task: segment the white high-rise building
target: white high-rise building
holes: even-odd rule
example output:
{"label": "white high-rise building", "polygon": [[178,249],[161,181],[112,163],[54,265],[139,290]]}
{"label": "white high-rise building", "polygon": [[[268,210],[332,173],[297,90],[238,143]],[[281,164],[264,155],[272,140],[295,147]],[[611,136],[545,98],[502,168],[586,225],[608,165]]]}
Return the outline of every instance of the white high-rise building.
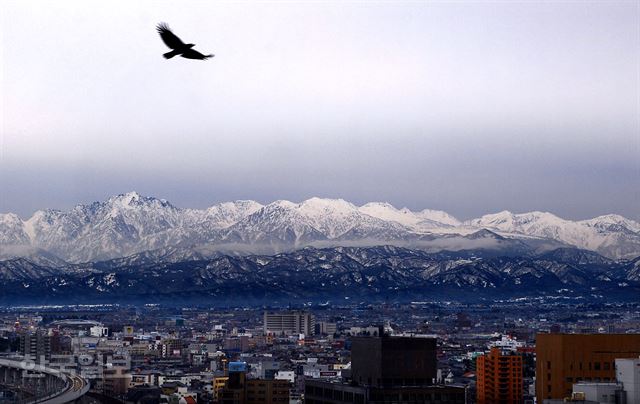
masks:
{"label": "white high-rise building", "polygon": [[294,335],[296,334],[313,335],[315,331],[315,318],[312,313],[301,311],[287,311],[285,312],[264,312],[263,322],[264,332],[266,334],[277,334]]}
{"label": "white high-rise building", "polygon": [[108,328],[101,325],[97,325],[90,328],[90,335],[96,337],[103,337],[108,336]]}

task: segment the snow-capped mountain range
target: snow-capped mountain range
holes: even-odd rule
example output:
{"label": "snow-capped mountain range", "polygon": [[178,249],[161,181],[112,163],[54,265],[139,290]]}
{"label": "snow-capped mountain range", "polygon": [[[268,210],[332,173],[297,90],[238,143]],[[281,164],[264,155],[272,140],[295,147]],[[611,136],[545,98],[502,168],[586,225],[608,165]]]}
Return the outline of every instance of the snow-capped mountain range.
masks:
{"label": "snow-capped mountain range", "polygon": [[69,211],[41,210],[25,221],[13,213],[0,214],[0,260],[15,257],[43,257],[51,263],[58,259],[75,263],[118,258],[146,251],[169,247],[189,247],[212,253],[216,251],[265,254],[296,250],[308,246],[320,247],[393,245],[430,251],[453,250],[495,249],[503,252],[517,250],[520,255],[527,251],[539,252],[567,246],[593,251],[613,259],[640,257],[640,223],[617,215],[607,215],[588,220],[570,221],[545,212],[515,214],[505,211],[462,222],[445,212],[427,209],[417,212],[405,208],[398,209],[387,203],[368,203],[360,207],[340,199],[311,198],[300,203],[280,200],[264,205],[254,201],[225,202],[206,209],[189,209],[177,208],[167,201],[130,192],[87,205],[79,205]]}

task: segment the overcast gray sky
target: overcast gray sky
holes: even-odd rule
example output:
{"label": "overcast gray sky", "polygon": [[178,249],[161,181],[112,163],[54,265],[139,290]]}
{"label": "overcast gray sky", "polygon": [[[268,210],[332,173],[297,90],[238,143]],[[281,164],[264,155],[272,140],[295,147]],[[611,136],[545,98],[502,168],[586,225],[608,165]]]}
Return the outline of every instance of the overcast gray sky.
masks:
{"label": "overcast gray sky", "polygon": [[[567,218],[585,218],[613,212],[640,220],[640,3],[636,1],[566,2],[346,2],[32,1],[3,1],[0,11],[2,132],[0,140],[0,212],[13,211],[27,218],[36,208],[66,208],[132,190],[169,200],[181,207],[204,207],[225,200],[250,199],[266,202],[278,199],[302,200],[312,196],[340,197],[358,204],[370,201],[388,201],[399,207],[443,209],[463,219],[505,209],[515,211],[546,210]],[[209,61],[161,58],[168,50],[155,32],[156,23],[166,21],[177,35],[200,51],[217,55]]]}

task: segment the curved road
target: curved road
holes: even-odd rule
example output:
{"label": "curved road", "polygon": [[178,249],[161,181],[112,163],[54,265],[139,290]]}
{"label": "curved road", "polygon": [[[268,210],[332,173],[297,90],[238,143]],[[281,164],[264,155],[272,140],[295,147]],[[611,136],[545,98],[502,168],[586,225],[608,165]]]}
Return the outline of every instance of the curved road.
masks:
{"label": "curved road", "polygon": [[[29,402],[35,404],[63,404],[71,402],[81,397],[88,392],[90,386],[87,380],[77,375],[72,375],[61,372],[55,369],[49,368],[38,365],[31,371],[47,374],[51,376],[61,378],[65,380],[65,387],[64,389],[49,396],[35,399]],[[8,367],[22,371],[23,369],[22,363],[18,361],[4,359],[0,359],[0,367]]]}

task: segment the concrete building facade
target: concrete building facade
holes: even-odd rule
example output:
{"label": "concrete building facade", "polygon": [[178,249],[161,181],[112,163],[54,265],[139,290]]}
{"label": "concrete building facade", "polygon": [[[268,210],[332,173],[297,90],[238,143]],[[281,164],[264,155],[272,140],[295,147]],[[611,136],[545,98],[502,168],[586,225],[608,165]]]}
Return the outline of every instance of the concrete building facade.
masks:
{"label": "concrete building facade", "polygon": [[30,333],[25,333],[20,336],[20,347],[19,345],[20,352],[24,357],[36,362],[39,363],[43,360],[45,361],[49,361],[51,354],[51,339],[43,330],[37,330],[36,332]]}
{"label": "concrete building facade", "polygon": [[621,384],[627,403],[640,403],[640,358],[636,358],[632,359],[615,359],[616,376],[617,382]]}

